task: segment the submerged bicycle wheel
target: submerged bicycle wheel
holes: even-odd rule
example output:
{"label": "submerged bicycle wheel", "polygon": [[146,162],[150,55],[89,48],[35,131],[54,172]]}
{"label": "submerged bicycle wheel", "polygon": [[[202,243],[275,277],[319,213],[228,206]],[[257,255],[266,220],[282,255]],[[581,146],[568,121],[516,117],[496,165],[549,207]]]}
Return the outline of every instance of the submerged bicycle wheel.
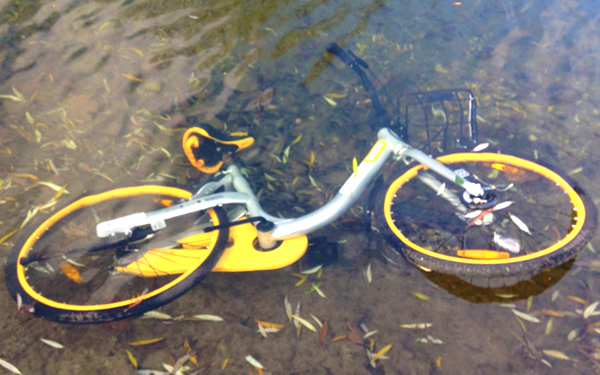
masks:
{"label": "submerged bicycle wheel", "polygon": [[93,323],[109,321],[133,316],[158,307],[180,296],[203,279],[215,266],[227,244],[228,228],[202,233],[204,227],[227,223],[227,215],[222,209],[217,208],[168,220],[165,228],[155,232],[149,228],[136,229],[131,236],[100,238],[96,236],[96,225],[100,222],[138,212],[148,212],[167,207],[183,199],[189,199],[192,193],[178,188],[160,186],[138,186],[112,190],[78,199],[59,210],[29,231],[19,240],[8,261],[5,274],[8,288],[14,299],[22,301],[23,309],[43,318],[65,323]]}
{"label": "submerged bicycle wheel", "polygon": [[479,182],[486,192],[487,203],[474,201],[458,186],[451,184],[445,185],[441,178],[422,165],[414,167],[393,180],[379,201],[378,213],[388,226],[387,236],[395,247],[400,249],[409,260],[424,269],[471,277],[478,276],[495,277],[529,275],[565,262],[575,256],[593,236],[597,225],[597,211],[590,198],[574,181],[532,161],[508,155],[488,153],[458,153],[439,157],[437,160],[474,182]]}

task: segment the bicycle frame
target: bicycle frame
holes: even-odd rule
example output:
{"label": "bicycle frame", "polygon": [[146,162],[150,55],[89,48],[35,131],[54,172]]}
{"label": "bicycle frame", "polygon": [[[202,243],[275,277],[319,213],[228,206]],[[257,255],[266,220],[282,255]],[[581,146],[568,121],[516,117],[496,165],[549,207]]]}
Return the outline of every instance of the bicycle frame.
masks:
{"label": "bicycle frame", "polygon": [[[102,238],[121,233],[130,234],[134,228],[149,225],[155,232],[166,226],[165,220],[222,205],[241,205],[245,207],[245,214],[251,217],[261,217],[274,224],[273,230],[268,233],[269,240],[282,240],[308,234],[333,222],[354,205],[369,184],[385,163],[392,157],[396,160],[410,158],[426,166],[454,184],[461,186],[472,196],[481,196],[483,192],[480,184],[471,182],[424,153],[404,142],[388,128],[382,128],[378,133],[378,140],[354,172],[346,181],[332,200],[317,210],[297,218],[281,218],[273,216],[264,211],[246,179],[237,166],[232,165],[222,172],[223,177],[202,186],[189,200],[164,209],[146,213],[142,212],[99,223],[97,227],[97,235]],[[213,193],[223,188],[223,192]]]}

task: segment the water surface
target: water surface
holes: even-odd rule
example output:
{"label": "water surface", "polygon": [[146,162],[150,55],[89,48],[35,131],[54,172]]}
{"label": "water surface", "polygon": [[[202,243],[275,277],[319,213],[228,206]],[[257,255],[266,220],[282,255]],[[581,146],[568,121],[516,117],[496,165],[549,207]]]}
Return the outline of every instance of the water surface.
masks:
{"label": "water surface", "polygon": [[[595,197],[599,197],[599,62],[598,9],[593,1],[576,1],[318,1],[294,2],[272,1],[3,1],[0,6],[0,93],[3,97],[0,109],[0,239],[0,258],[4,264],[25,220],[57,194],[40,180],[67,188],[59,202],[63,204],[83,193],[145,182],[195,186],[207,178],[190,167],[180,147],[182,129],[192,121],[205,121],[216,127],[249,131],[256,139],[256,146],[238,156],[268,211],[292,216],[320,206],[332,196],[352,170],[352,158],[366,155],[375,137],[367,124],[373,113],[354,73],[339,62],[323,57],[327,44],[336,41],[369,63],[392,99],[406,91],[469,87],[478,97],[480,138],[503,152],[535,157],[555,165],[575,178]],[[191,373],[258,373],[244,358],[252,354],[271,374],[487,374],[592,373],[598,370],[596,316],[584,319],[575,312],[600,299],[595,250],[599,238],[575,262],[510,288],[490,289],[474,287],[456,278],[425,274],[398,258],[398,267],[379,255],[386,248],[382,238],[366,236],[359,205],[333,225],[317,233],[339,243],[340,260],[298,287],[295,266],[283,270],[242,274],[216,274],[162,310],[174,316],[208,313],[222,316],[226,322],[162,322],[151,319],[133,319],[120,324],[81,326],[61,325],[19,314],[3,283],[0,287],[0,357],[16,365],[23,374],[135,374],[125,350],[137,358],[140,368],[163,370],[163,365],[186,354],[185,340],[197,355],[198,365],[189,363]],[[316,334],[304,329],[299,334],[286,317],[283,301],[286,294],[294,306],[301,302],[301,315],[329,321],[328,339],[348,333],[348,323],[379,331],[371,337],[378,349],[392,343],[392,348],[375,369],[369,365],[364,348],[345,340],[318,346]],[[287,325],[282,331],[263,338],[257,331],[255,319]],[[539,323],[518,320],[504,302],[535,316]],[[289,162],[283,165],[275,157],[302,134],[302,138],[289,149]],[[248,105],[272,88],[275,96],[260,107]],[[132,348],[130,342],[164,336],[160,343]],[[434,323],[424,331],[401,328],[400,324]],[[45,345],[38,339],[49,338],[65,345],[62,351]],[[309,292],[311,282],[319,282],[327,298]],[[327,93],[341,94],[334,107],[322,98]],[[363,277],[369,264],[374,277],[370,285]],[[311,152],[316,156],[313,168],[308,168]],[[263,174],[277,175],[275,183]]]}

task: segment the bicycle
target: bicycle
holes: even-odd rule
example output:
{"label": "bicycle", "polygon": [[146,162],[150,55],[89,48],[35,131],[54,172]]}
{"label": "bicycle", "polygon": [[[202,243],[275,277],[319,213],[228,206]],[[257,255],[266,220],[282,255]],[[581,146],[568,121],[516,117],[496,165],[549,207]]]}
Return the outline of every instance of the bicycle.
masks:
{"label": "bicycle", "polygon": [[[422,269],[467,276],[497,277],[538,273],[573,258],[595,234],[598,213],[591,199],[579,185],[569,177],[535,161],[498,153],[469,151],[477,144],[476,101],[471,91],[463,89],[408,94],[398,98],[394,120],[383,108],[365,71],[368,67],[365,61],[331,43],[327,51],[341,59],[359,75],[376,111],[376,121],[369,123],[377,133],[377,141],[330,201],[313,212],[294,219],[274,217],[262,208],[248,181],[234,163],[224,169],[223,157],[251,146],[255,140],[245,133],[223,133],[203,124],[189,128],[182,137],[185,154],[195,167],[207,173],[216,173],[213,179],[194,192],[174,187],[151,185],[120,188],[82,197],[56,211],[37,225],[31,225],[15,246],[6,266],[6,280],[10,293],[23,309],[43,318],[65,323],[98,323],[139,315],[174,300],[197,284],[211,272],[240,272],[276,269],[290,265],[302,257],[308,246],[308,234],[333,222],[354,205],[387,161],[398,160],[410,166],[391,180],[373,199],[376,222],[387,224],[380,229],[396,250]],[[426,134],[422,149],[457,148],[463,151],[434,158],[408,142],[414,129]]]}

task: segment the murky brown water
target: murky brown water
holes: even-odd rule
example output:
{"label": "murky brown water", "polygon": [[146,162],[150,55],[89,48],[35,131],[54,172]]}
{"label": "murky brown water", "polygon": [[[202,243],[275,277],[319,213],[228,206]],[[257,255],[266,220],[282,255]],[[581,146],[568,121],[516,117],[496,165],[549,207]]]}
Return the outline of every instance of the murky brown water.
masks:
{"label": "murky brown water", "polygon": [[[478,98],[481,138],[505,152],[536,156],[572,174],[593,196],[599,197],[599,62],[598,9],[592,1],[401,2],[365,1],[252,2],[128,1],[119,2],[2,1],[0,13],[0,101],[0,256],[3,264],[27,217],[57,194],[45,181],[69,190],[58,199],[60,204],[89,191],[148,181],[195,185],[204,178],[188,164],[179,145],[186,116],[231,129],[246,129],[258,140],[255,147],[239,156],[268,210],[292,216],[327,201],[351,171],[351,159],[366,154],[374,137],[366,122],[372,113],[355,75],[336,60],[331,67],[321,59],[328,43],[336,41],[366,60],[394,98],[400,92],[459,87],[471,88]],[[198,366],[188,362],[190,373],[258,373],[244,358],[252,354],[271,374],[493,374],[598,373],[600,337],[594,330],[598,318],[567,315],[600,299],[596,255],[586,250],[575,262],[510,288],[488,290],[474,287],[455,278],[424,274],[408,264],[386,264],[379,254],[384,245],[362,233],[360,209],[356,207],[338,223],[319,232],[340,243],[340,261],[324,270],[321,287],[327,298],[310,292],[310,281],[296,287],[295,268],[244,274],[215,274],[181,298],[161,309],[173,316],[207,313],[223,316],[225,322],[163,322],[152,319],[135,319],[112,325],[66,326],[19,314],[3,283],[0,287],[0,357],[18,367],[23,374],[135,374],[125,350],[129,350],[144,369],[157,369],[186,354],[185,340],[197,354]],[[299,335],[287,319],[282,300],[286,294],[294,306],[301,301],[301,313],[329,321],[328,339],[348,333],[347,324],[361,322],[374,331],[377,348],[394,345],[375,370],[369,366],[364,349],[346,340],[317,345],[318,336],[304,328]],[[256,330],[255,319],[287,325],[282,331],[263,338]],[[519,321],[503,303],[511,303],[535,316],[540,322]],[[290,148],[290,162],[284,167],[274,157],[301,134],[301,140]],[[260,111],[248,104],[273,88],[273,99]],[[334,107],[322,99],[324,93],[347,94]],[[321,191],[309,182],[307,164],[312,150],[316,162],[311,172]],[[131,341],[163,337],[164,341],[146,346],[130,346]],[[276,183],[264,177],[273,167],[285,173]],[[423,331],[400,328],[401,324],[434,323]],[[39,342],[40,337],[59,341],[65,349],[56,349]],[[373,282],[368,285],[363,274],[370,262]],[[600,249],[597,235],[592,248]]]}

